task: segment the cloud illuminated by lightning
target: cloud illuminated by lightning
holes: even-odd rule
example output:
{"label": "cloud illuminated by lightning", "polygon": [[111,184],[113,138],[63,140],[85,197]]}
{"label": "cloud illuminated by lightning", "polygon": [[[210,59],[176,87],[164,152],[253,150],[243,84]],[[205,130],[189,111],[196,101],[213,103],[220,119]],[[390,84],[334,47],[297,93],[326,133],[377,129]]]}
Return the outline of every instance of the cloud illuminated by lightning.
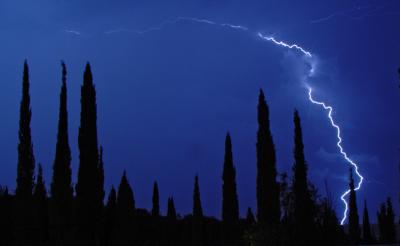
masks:
{"label": "cloud illuminated by lightning", "polygon": [[[122,28],[105,32],[105,34],[112,34],[120,32],[133,32],[139,34],[143,34],[154,31],[158,31],[171,24],[175,24],[179,22],[185,21],[201,23],[211,25],[220,26],[220,27],[238,30],[249,32],[249,28],[244,26],[231,24],[227,23],[219,23],[209,20],[190,17],[178,17],[173,20],[167,20],[163,22],[157,26],[144,30],[133,30]],[[324,102],[320,102],[313,99],[312,94],[312,88],[308,86],[308,98],[311,103],[321,106],[326,110],[328,110],[328,117],[332,126],[336,129],[337,133],[337,146],[340,151],[340,153],[347,162],[354,167],[356,173],[359,178],[359,182],[355,190],[359,190],[363,182],[363,176],[359,173],[357,164],[352,161],[344,150],[342,146],[342,141],[340,128],[335,122],[332,116],[333,109],[331,106],[327,106]],[[312,54],[304,48],[296,43],[290,44],[281,40],[280,42],[273,37],[264,35],[260,32],[256,32],[257,36],[263,40],[270,42],[274,44],[290,49],[294,49],[300,52],[304,55],[309,58],[313,58],[313,60],[309,60],[311,67],[308,76],[311,77],[316,71],[316,62]],[[341,196],[341,200],[344,202],[345,208],[341,222],[341,225],[343,225],[347,217],[348,206],[347,202],[345,198],[350,192],[350,190],[346,190]]]}
{"label": "cloud illuminated by lightning", "polygon": [[[348,163],[354,167],[355,171],[355,172],[359,178],[359,181],[357,186],[354,190],[359,190],[360,189],[363,182],[364,177],[359,173],[357,164],[350,159],[347,154],[344,150],[342,146],[342,142],[341,133],[340,127],[336,124],[332,116],[333,110],[332,106],[327,105],[323,102],[317,101],[312,97],[312,88],[308,87],[308,94],[310,102],[311,102],[322,107],[326,110],[328,111],[328,117],[332,126],[336,129],[337,133],[337,140],[338,138],[337,147],[339,148],[340,152],[343,157]],[[341,199],[345,205],[345,209],[343,213],[343,216],[341,221],[341,225],[343,225],[347,217],[348,205],[348,204],[345,198],[350,192],[350,188],[344,193],[342,194]]]}

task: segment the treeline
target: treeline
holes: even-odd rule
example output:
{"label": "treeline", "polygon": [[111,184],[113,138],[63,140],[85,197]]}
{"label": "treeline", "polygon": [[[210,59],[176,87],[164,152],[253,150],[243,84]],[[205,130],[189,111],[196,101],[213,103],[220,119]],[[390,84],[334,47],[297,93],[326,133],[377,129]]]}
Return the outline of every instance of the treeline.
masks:
{"label": "treeline", "polygon": [[188,246],[220,246],[297,245],[301,246],[318,245],[338,245],[381,242],[392,243],[396,242],[395,217],[390,198],[378,211],[379,237],[371,229],[367,207],[365,201],[362,226],[360,226],[352,171],[350,167],[349,185],[350,189],[349,202],[348,231],[340,225],[329,192],[325,198],[321,197],[307,177],[308,167],[304,152],[303,137],[300,117],[298,111],[294,111],[294,156],[293,173],[290,179],[286,173],[279,175],[277,171],[275,147],[270,129],[269,110],[263,91],[260,90],[258,104],[258,125],[256,149],[257,159],[257,177],[256,181],[257,209],[256,214],[249,208],[245,219],[240,217],[232,142],[229,132],[225,140],[225,154],[222,173],[222,199],[221,220],[204,215],[202,207],[199,176],[194,177],[193,194],[193,210],[190,215],[179,216],[175,208],[173,197],[168,198],[166,215],[161,215],[158,183],[154,183],[151,211],[136,207],[133,191],[125,171],[117,188],[112,187],[106,198],[104,187],[104,173],[103,148],[99,145],[97,135],[97,116],[96,93],[90,65],[86,64],[81,89],[81,111],[78,141],[79,153],[79,167],[76,187],[72,186],[71,157],[68,132],[67,88],[67,68],[62,62],[62,79],[60,96],[58,130],[52,178],[47,191],[40,164],[36,165],[33,148],[30,123],[32,115],[29,92],[30,88],[28,65],[26,61],[24,67],[20,110],[18,155],[16,187],[15,193],[11,194],[6,187],[0,189],[0,245],[33,246],[45,245],[64,246],[76,245],[81,246]]}

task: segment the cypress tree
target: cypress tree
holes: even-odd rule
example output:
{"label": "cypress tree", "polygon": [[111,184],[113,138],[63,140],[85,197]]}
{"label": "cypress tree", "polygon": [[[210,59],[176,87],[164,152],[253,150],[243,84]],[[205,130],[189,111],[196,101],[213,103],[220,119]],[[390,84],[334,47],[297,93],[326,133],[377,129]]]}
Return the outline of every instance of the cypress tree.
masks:
{"label": "cypress tree", "polygon": [[36,236],[34,241],[37,246],[40,246],[47,242],[49,229],[48,218],[47,194],[43,177],[42,166],[39,164],[38,170],[38,174],[36,184],[34,188],[33,198],[34,204],[34,212],[35,222]]}
{"label": "cypress tree", "polygon": [[99,232],[103,202],[102,201],[103,187],[101,187],[101,179],[100,175],[97,130],[97,125],[96,92],[91,71],[90,64],[87,63],[84,75],[83,84],[81,88],[81,116],[78,140],[79,152],[79,158],[80,162],[78,172],[78,181],[76,187],[77,219],[77,241],[82,245],[97,245],[100,243]]}
{"label": "cypress tree", "polygon": [[236,184],[236,171],[233,163],[232,148],[231,138],[228,132],[226,137],[225,144],[225,155],[223,169],[223,173],[222,177],[223,181],[222,194],[223,192],[222,211],[222,245],[229,246],[235,246],[239,244],[240,235],[239,234],[239,209],[237,193]]}
{"label": "cypress tree", "polygon": [[314,217],[313,212],[313,205],[310,191],[308,186],[307,169],[308,169],[304,154],[304,147],[302,137],[301,121],[297,109],[294,114],[294,123],[295,127],[294,132],[294,164],[293,169],[294,173],[292,187],[294,199],[294,213],[294,239],[297,245],[309,245],[312,243],[314,235],[314,225],[313,221]]}
{"label": "cypress tree", "polygon": [[134,226],[135,206],[135,202],[133,192],[126,175],[126,171],[124,171],[118,190],[117,201],[117,225],[116,229],[117,233],[116,240],[116,245],[129,245],[133,244],[134,240]]}
{"label": "cypress tree", "polygon": [[352,167],[351,169],[350,167],[350,176],[349,185],[350,189],[349,202],[349,238],[351,243],[357,244],[359,241],[360,235],[359,222],[359,218],[357,205],[355,188],[354,184]]}
{"label": "cypress tree", "polygon": [[276,229],[279,223],[280,217],[279,187],[276,181],[276,177],[277,173],[276,168],[276,159],[275,148],[270,130],[269,113],[269,109],[265,99],[264,92],[260,90],[258,105],[258,124],[259,126],[257,134],[257,145],[256,143],[257,151],[257,215],[258,221],[261,225],[265,225],[272,229]]}
{"label": "cypress tree", "polygon": [[202,246],[203,244],[203,212],[201,202],[200,192],[199,185],[198,177],[196,174],[195,179],[193,197],[193,202],[192,233],[192,246]]}
{"label": "cypress tree", "polygon": [[177,216],[175,207],[173,197],[169,197],[171,198],[168,198],[167,214],[167,218],[170,220],[174,220],[173,221],[177,219]]}
{"label": "cypress tree", "polygon": [[247,225],[249,225],[250,226],[255,224],[255,218],[251,208],[249,207],[247,211],[246,217],[246,221]]}
{"label": "cypress tree", "polygon": [[386,204],[384,203],[382,203],[380,207],[380,209],[377,214],[379,230],[379,239],[380,243],[384,244],[388,243],[387,222],[387,213]]}
{"label": "cypress tree", "polygon": [[22,98],[20,106],[20,116],[18,138],[19,136],[18,151],[17,176],[16,183],[16,245],[31,245],[33,237],[31,228],[33,223],[32,204],[32,195],[34,184],[34,178],[35,160],[32,141],[31,130],[31,126],[30,128],[32,113],[30,103],[30,93],[29,70],[27,62],[26,60],[24,63],[22,90]]}
{"label": "cypress tree", "polygon": [[117,201],[117,197],[115,188],[112,186],[111,190],[109,194],[105,212],[105,230],[104,228],[105,234],[105,246],[109,246],[113,245],[113,241],[115,237],[116,218],[117,214],[116,215]]}
{"label": "cypress tree", "polygon": [[152,215],[154,218],[158,218],[160,216],[159,199],[159,195],[158,186],[157,182],[154,182],[153,189],[152,204],[153,202],[152,211]]}
{"label": "cypress tree", "polygon": [[363,237],[364,243],[371,244],[373,241],[371,232],[371,228],[369,219],[369,215],[367,205],[366,199],[364,202],[363,223]]}
{"label": "cypress tree", "polygon": [[386,221],[387,239],[387,243],[394,244],[392,243],[396,243],[396,233],[395,216],[391,200],[390,198],[387,198],[387,206]]}
{"label": "cypress tree", "polygon": [[60,95],[59,115],[57,140],[55,158],[53,166],[53,174],[51,186],[51,212],[52,244],[57,246],[70,245],[71,234],[73,190],[71,182],[71,152],[69,144],[68,129],[67,93],[67,87],[66,80],[67,72],[65,64],[62,62],[62,83]]}
{"label": "cypress tree", "polygon": [[161,231],[160,209],[159,204],[159,195],[158,186],[157,182],[154,182],[153,189],[152,203],[153,203],[151,214],[152,216],[152,230],[151,245],[156,246],[161,245],[162,238]]}
{"label": "cypress tree", "polygon": [[166,231],[166,239],[167,241],[165,245],[175,245],[179,245],[178,235],[177,216],[176,211],[174,203],[173,197],[169,197],[171,198],[168,198],[167,215],[167,227],[165,231]]}

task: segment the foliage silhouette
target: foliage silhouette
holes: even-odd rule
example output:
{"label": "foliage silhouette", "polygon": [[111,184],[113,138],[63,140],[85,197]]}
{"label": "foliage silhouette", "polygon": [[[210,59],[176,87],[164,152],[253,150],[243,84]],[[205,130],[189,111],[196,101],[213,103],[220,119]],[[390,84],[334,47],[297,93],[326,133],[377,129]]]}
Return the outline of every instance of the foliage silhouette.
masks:
{"label": "foliage silhouette", "polygon": [[71,152],[69,143],[68,128],[67,94],[67,71],[65,63],[62,61],[62,83],[60,95],[58,129],[55,158],[53,166],[53,173],[50,191],[51,195],[50,203],[51,215],[50,227],[52,228],[51,233],[51,243],[56,246],[71,245],[72,227],[73,191],[71,173]]}
{"label": "foliage silhouette", "polygon": [[225,154],[222,179],[223,179],[222,194],[222,245],[229,246],[235,246],[239,245],[240,240],[239,233],[239,209],[237,193],[236,184],[236,171],[233,163],[232,146],[231,138],[228,132],[226,137],[225,144]]}
{"label": "foliage silhouette", "polygon": [[[316,188],[308,179],[308,167],[304,154],[303,137],[299,112],[294,112],[294,154],[293,176],[281,172],[279,183],[276,179],[277,173],[275,149],[270,129],[269,110],[263,91],[260,90],[257,110],[258,126],[256,147],[257,169],[256,191],[257,207],[256,217],[249,207],[245,218],[240,218],[236,178],[236,170],[233,159],[231,134],[226,134],[224,160],[222,174],[222,200],[221,219],[209,217],[203,213],[198,176],[195,176],[193,194],[193,214],[180,216],[177,212],[173,198],[169,197],[167,203],[167,212],[165,216],[161,214],[159,187],[154,181],[151,210],[136,207],[133,190],[124,170],[117,191],[112,185],[105,206],[103,202],[105,193],[104,188],[105,174],[103,148],[98,146],[96,90],[94,85],[90,64],[86,65],[81,93],[81,114],[78,140],[79,154],[79,166],[75,194],[73,189],[71,167],[71,150],[69,144],[67,98],[67,67],[62,63],[62,79],[59,107],[57,140],[50,191],[48,198],[41,165],[39,164],[35,183],[35,162],[30,125],[32,115],[31,111],[29,89],[29,73],[27,61],[24,66],[20,112],[16,194],[9,193],[8,188],[0,186],[0,245],[21,246],[65,246],[69,245],[86,246],[212,246],[223,245],[227,246],[304,245],[336,245],[355,244],[360,242],[360,231],[353,177],[350,169],[349,234],[344,234],[344,227],[340,226],[328,188],[326,198],[320,196]],[[379,234],[379,241],[383,243],[396,243],[395,216],[390,197],[382,206],[378,212]],[[365,201],[362,230],[363,242],[369,244],[374,242],[374,232],[371,228],[367,207]]]}

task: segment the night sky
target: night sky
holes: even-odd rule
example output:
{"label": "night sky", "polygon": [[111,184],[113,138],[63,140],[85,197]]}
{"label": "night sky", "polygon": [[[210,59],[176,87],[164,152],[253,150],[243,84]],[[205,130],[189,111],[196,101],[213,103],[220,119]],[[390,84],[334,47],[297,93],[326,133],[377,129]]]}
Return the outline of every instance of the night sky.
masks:
{"label": "night sky", "polygon": [[[324,180],[328,182],[339,214],[344,208],[338,196],[348,187],[348,165],[339,154],[336,144],[336,132],[327,120],[327,112],[309,102],[304,82],[313,87],[315,98],[334,106],[334,119],[342,127],[343,146],[351,158],[358,163],[366,181],[358,194],[358,205],[361,212],[363,200],[367,198],[373,222],[379,203],[391,195],[398,212],[400,123],[400,90],[397,69],[400,65],[400,4],[399,0],[363,1],[277,1],[200,0],[196,1],[92,0],[0,0],[0,184],[15,188],[17,156],[17,140],[23,61],[28,58],[31,73],[32,129],[36,160],[43,164],[47,185],[50,184],[55,147],[61,74],[60,60],[64,60],[68,67],[70,141],[73,158],[73,179],[76,183],[78,160],[77,139],[80,109],[80,89],[85,62],[91,61],[97,91],[99,141],[104,147],[106,190],[117,184],[125,168],[134,191],[137,207],[151,208],[152,181],[159,181],[162,211],[166,210],[166,198],[173,194],[178,212],[185,214],[191,212],[193,179],[199,173],[203,207],[206,214],[219,217],[221,208],[221,180],[225,135],[228,130],[232,137],[241,215],[250,205],[255,210],[256,140],[256,110],[259,88],[264,89],[271,112],[271,127],[277,151],[278,171],[291,173],[293,141],[293,110],[297,107],[302,118],[306,156],[309,166],[309,177],[317,186],[321,195],[325,195]],[[259,38],[257,32],[300,45],[314,55],[308,60],[299,51],[286,49]],[[247,26],[248,31],[189,20],[169,23],[179,17],[206,19],[214,22]],[[315,73],[308,77],[311,67]]]}

